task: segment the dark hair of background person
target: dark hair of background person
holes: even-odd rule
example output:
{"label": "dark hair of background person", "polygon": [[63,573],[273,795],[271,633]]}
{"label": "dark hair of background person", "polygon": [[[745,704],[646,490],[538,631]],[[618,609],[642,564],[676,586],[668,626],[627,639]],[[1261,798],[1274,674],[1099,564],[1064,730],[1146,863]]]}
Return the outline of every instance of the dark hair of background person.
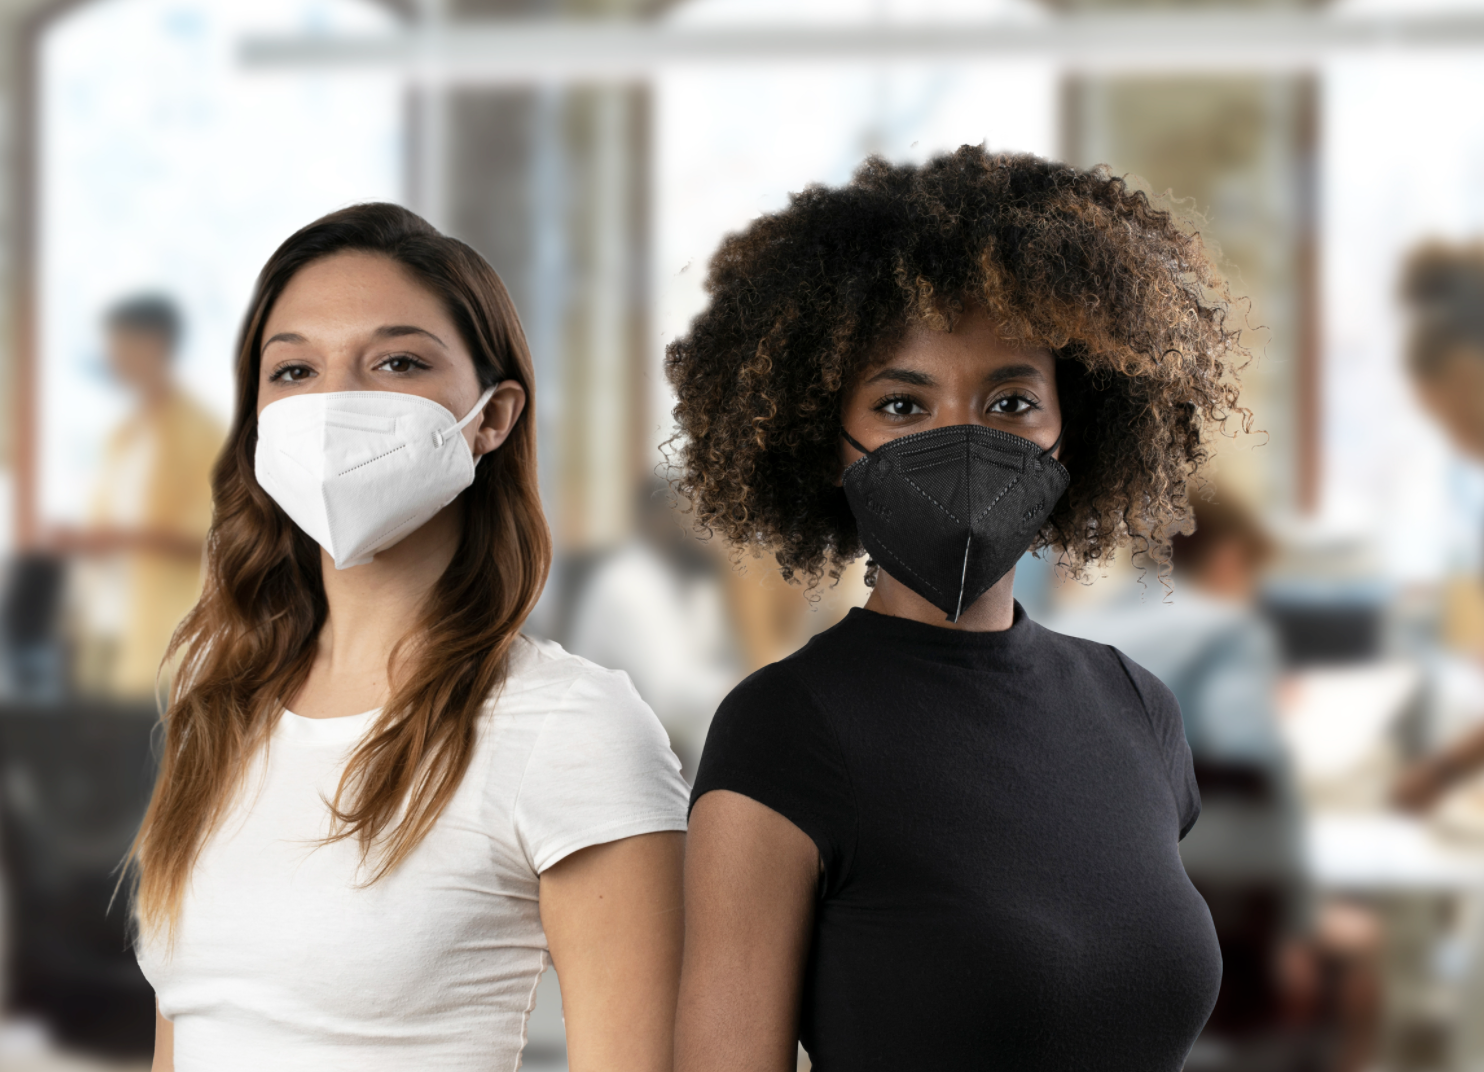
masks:
{"label": "dark hair of background person", "polygon": [[1239,501],[1219,496],[1210,500],[1199,496],[1190,504],[1195,527],[1191,533],[1174,535],[1171,539],[1171,563],[1174,569],[1185,574],[1199,574],[1210,560],[1214,551],[1235,541],[1244,552],[1248,565],[1255,569],[1260,568],[1271,560],[1277,551],[1277,545],[1255,514]]}
{"label": "dark hair of background person", "polygon": [[121,330],[157,336],[163,342],[166,352],[173,355],[177,348],[182,334],[182,318],[176,304],[167,296],[155,294],[141,294],[124,299],[109,307],[104,316],[105,326],[111,330]]}
{"label": "dark hair of background person", "polygon": [[1231,312],[1232,300],[1198,234],[1105,169],[1082,170],[1023,154],[996,154],[968,145],[918,166],[871,157],[842,188],[810,187],[724,241],[709,266],[707,310],[667,350],[666,371],[677,392],[676,483],[702,531],[718,531],[734,545],[772,549],[786,579],[834,577],[864,549],[837,479],[843,396],[863,373],[885,359],[912,323],[946,331],[968,303],[982,304],[1007,340],[1053,351],[1064,426],[1062,457],[1073,479],[1031,548],[1055,547],[1073,576],[1106,559],[1131,535],[1138,549],[1167,573],[1169,538],[1185,526],[1196,472],[1209,455],[1205,437],[1231,421],[1250,431],[1251,413],[1238,405],[1237,371],[1249,359]]}
{"label": "dark hair of background person", "polygon": [[1433,377],[1452,357],[1468,355],[1484,362],[1484,242],[1456,246],[1432,241],[1418,248],[1408,259],[1402,274],[1401,295],[1412,316],[1407,349],[1409,371],[1420,380]]}
{"label": "dark hair of background person", "polygon": [[510,648],[543,587],[551,561],[551,539],[538,496],[532,360],[514,307],[497,273],[474,251],[395,204],[363,204],[332,213],[300,230],[279,247],[262,270],[241,334],[236,367],[236,416],[213,475],[214,520],[207,547],[207,575],[201,600],[179,627],[169,651],[184,653],[173,697],[164,715],[164,748],[155,792],[131,853],[138,920],[144,928],[173,927],[193,865],[257,749],[264,746],[285,700],[294,696],[308,676],[327,611],[319,546],[299,529],[256,482],[254,462],[262,331],[276,300],[299,269],[326,256],[353,250],[391,258],[443,301],[473,359],[481,389],[512,379],[524,387],[528,405],[505,443],[482,459],[463,501],[462,538],[453,560],[431,593],[419,631],[394,656],[397,685],[377,726],[350,758],[332,803],[333,840],[355,837],[366,856],[377,851],[371,882],[399,864],[426,835],[457,788],[473,752],[480,709],[503,680]]}

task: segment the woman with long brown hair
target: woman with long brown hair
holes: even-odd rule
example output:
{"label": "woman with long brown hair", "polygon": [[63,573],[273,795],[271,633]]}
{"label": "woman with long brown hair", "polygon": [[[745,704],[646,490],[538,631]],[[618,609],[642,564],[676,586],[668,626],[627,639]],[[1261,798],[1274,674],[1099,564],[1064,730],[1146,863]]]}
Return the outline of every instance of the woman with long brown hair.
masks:
{"label": "woman with long brown hair", "polygon": [[373,203],[327,215],[286,240],[264,267],[240,338],[235,424],[213,477],[214,511],[204,594],[174,639],[181,666],[166,715],[159,782],[132,854],[141,964],[159,998],[155,1069],[512,1069],[518,1065],[537,980],[549,962],[560,970],[572,1069],[668,1070],[680,951],[679,874],[687,793],[661,728],[625,678],[519,634],[544,582],[552,550],[537,491],[531,362],[516,314],[496,273],[476,253],[400,207]]}

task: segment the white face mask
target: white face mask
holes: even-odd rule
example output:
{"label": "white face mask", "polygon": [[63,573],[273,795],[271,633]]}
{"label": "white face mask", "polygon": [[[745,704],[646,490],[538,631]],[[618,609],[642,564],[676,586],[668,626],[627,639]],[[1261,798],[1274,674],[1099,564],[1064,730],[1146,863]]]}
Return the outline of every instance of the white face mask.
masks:
{"label": "white face mask", "polygon": [[377,552],[392,546],[424,524],[473,482],[476,462],[461,430],[481,413],[496,389],[491,386],[461,421],[441,405],[421,396],[391,391],[312,393],[293,396],[269,404],[259,416],[254,472],[260,485],[305,533],[330,553],[338,570],[369,563]]}

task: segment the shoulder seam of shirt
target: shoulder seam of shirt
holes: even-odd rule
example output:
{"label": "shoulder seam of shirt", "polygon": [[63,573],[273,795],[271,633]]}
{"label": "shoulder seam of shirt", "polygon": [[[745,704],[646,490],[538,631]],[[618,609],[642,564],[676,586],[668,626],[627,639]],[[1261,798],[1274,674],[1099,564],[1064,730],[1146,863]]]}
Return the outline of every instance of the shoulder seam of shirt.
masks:
{"label": "shoulder seam of shirt", "polygon": [[1178,813],[1183,810],[1181,791],[1176,786],[1165,749],[1165,745],[1158,732],[1150,706],[1129,665],[1130,661],[1126,655],[1113,645],[1102,645],[1108,650],[1113,653],[1140,702],[1145,716],[1145,725],[1152,738],[1166,781]]}
{"label": "shoulder seam of shirt", "polygon": [[[541,724],[532,742],[526,758],[522,766],[521,777],[511,804],[511,818],[516,838],[527,861],[534,872],[535,866],[530,849],[520,827],[519,810],[525,783],[531,762],[549,725],[550,710],[541,715]],[[561,699],[565,699],[575,687],[581,675],[573,675],[561,693]]]}
{"label": "shoulder seam of shirt", "polygon": [[[511,658],[507,651],[506,662],[506,672],[497,686],[482,704],[478,718],[475,756],[479,756],[484,764],[484,769],[478,806],[481,819],[481,829],[487,840],[493,841],[495,836],[491,829],[484,828],[485,809],[491,797],[489,786],[497,766],[491,753],[494,747],[490,725],[500,700],[504,696],[509,677]],[[517,843],[521,842],[516,821],[515,804],[512,800],[508,822],[510,833]],[[522,783],[524,778],[524,766],[522,772]]]}
{"label": "shoulder seam of shirt", "polygon": [[852,866],[859,841],[860,815],[857,792],[852,772],[846,758],[846,754],[828,707],[819,698],[810,685],[794,667],[788,666],[789,671],[808,698],[811,704],[816,707],[825,723],[832,740],[851,795],[850,803],[852,816],[852,843],[850,847],[849,860]]}

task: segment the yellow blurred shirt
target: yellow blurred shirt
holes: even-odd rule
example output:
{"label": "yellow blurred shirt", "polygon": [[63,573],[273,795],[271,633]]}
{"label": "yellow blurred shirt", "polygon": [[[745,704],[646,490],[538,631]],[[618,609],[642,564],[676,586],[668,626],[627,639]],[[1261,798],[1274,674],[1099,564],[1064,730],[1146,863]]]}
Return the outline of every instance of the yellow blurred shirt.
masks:
{"label": "yellow blurred shirt", "polygon": [[[92,519],[96,526],[132,531],[172,534],[204,542],[212,520],[210,472],[224,440],[224,430],[212,414],[185,393],[175,389],[162,403],[136,412],[114,431],[106,443],[100,480],[93,502]],[[108,693],[121,698],[152,696],[160,663],[176,626],[199,598],[202,560],[149,552],[127,552],[101,564],[102,583],[91,586],[90,633],[112,635],[115,649],[101,684]]]}

